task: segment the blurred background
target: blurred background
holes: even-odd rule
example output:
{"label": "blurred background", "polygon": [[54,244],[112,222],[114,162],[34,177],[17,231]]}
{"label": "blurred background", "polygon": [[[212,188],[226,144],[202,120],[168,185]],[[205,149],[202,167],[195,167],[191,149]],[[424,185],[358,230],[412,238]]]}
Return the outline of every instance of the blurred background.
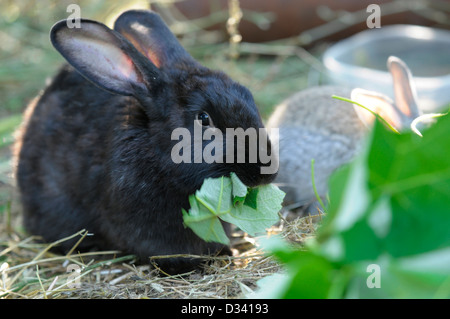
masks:
{"label": "blurred background", "polygon": [[[10,210],[12,197],[10,174],[10,146],[13,140],[12,133],[21,121],[21,114],[29,101],[45,87],[46,81],[53,76],[64,60],[51,46],[48,35],[51,27],[57,21],[68,17],[73,12],[66,12],[69,4],[77,4],[81,10],[81,17],[101,21],[110,26],[120,12],[133,8],[150,8],[160,13],[189,52],[202,63],[210,68],[224,70],[233,78],[251,90],[264,118],[269,115],[273,107],[291,94],[307,87],[327,83],[327,71],[322,59],[323,54],[333,44],[368,29],[366,21],[371,13],[366,10],[369,4],[378,4],[381,9],[381,28],[394,24],[407,24],[427,26],[443,30],[450,29],[450,1],[438,0],[388,0],[384,1],[362,0],[201,0],[119,1],[99,0],[95,1],[11,0],[2,0],[0,4],[0,213]],[[450,61],[444,60],[449,67]]]}

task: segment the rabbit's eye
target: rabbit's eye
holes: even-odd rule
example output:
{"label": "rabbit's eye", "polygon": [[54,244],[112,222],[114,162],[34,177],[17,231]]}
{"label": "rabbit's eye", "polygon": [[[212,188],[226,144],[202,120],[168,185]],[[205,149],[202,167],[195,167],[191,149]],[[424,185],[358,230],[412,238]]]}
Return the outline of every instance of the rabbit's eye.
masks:
{"label": "rabbit's eye", "polygon": [[197,120],[203,125],[201,126],[213,126],[213,124],[211,118],[208,113],[204,112],[200,112],[202,113],[197,114],[196,119]]}

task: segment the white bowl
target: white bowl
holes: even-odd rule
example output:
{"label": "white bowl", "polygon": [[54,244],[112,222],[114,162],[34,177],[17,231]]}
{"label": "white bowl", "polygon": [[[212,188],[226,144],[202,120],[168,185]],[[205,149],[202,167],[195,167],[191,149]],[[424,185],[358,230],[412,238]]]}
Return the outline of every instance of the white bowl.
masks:
{"label": "white bowl", "polygon": [[328,82],[380,92],[393,98],[393,88],[391,75],[387,70],[386,62],[389,56],[397,56],[407,64],[413,75],[419,101],[419,107],[425,112],[432,112],[441,110],[450,103],[450,31],[410,25],[392,25],[376,29],[368,29],[348,38],[338,42],[329,48],[323,55],[323,61],[328,73]]}

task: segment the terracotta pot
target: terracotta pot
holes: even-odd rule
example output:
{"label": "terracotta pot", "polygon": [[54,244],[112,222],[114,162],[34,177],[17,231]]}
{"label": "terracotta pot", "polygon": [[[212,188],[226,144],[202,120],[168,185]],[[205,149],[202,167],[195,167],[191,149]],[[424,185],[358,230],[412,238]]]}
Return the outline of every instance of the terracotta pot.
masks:
{"label": "terracotta pot", "polygon": [[[246,19],[246,14],[238,27],[244,41],[251,42],[262,42],[290,37],[297,35],[304,31],[323,24],[324,20],[318,15],[318,7],[325,6],[333,10],[343,10],[351,12],[365,9],[370,4],[375,3],[371,0],[272,0],[268,1],[258,0],[240,0],[240,5],[244,12],[256,12],[271,13],[275,19],[265,30]],[[228,5],[228,0],[218,0],[214,1],[206,0],[186,0],[177,3],[176,6],[184,15],[190,19],[205,17],[211,13],[211,3],[217,3],[221,9],[227,9]],[[409,12],[381,17],[381,24],[384,25],[401,23],[425,25],[430,25],[431,22],[412,13]],[[326,39],[336,40],[350,35],[367,28],[366,23],[363,22],[331,36]],[[225,24],[225,20],[224,22],[214,26],[213,29],[222,30],[226,35]],[[381,6],[386,3],[392,2],[392,0],[375,1]]]}

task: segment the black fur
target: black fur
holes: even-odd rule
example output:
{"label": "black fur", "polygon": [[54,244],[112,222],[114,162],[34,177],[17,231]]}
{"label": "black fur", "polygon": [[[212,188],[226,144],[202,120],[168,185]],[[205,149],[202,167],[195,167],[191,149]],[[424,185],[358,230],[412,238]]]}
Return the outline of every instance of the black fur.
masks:
{"label": "black fur", "polygon": [[[134,254],[146,262],[149,256],[172,254],[230,254],[229,248],[216,243],[206,243],[183,225],[181,209],[189,209],[188,197],[196,191],[207,177],[219,177],[234,172],[248,185],[266,184],[273,180],[274,175],[260,175],[261,163],[228,164],[224,163],[174,164],[171,158],[171,150],[177,141],[171,141],[171,132],[177,127],[186,127],[192,132],[194,120],[199,111],[207,111],[216,126],[224,132],[226,127],[263,127],[257,108],[249,91],[220,72],[212,71],[202,66],[189,57],[169,65],[161,65],[158,69],[160,76],[149,85],[151,94],[142,91],[141,87],[134,87],[137,93],[131,96],[113,94],[87,80],[70,66],[65,66],[35,103],[30,104],[21,135],[17,142],[17,179],[24,209],[24,224],[31,233],[42,236],[46,241],[53,241],[70,235],[85,228],[94,235],[86,237],[79,247],[80,250],[97,249],[115,249]],[[200,260],[174,258],[158,260],[158,265],[168,273],[178,273],[197,267]],[[73,246],[75,240],[62,243],[61,250],[66,251]],[[153,19],[156,14],[138,11],[143,18]],[[133,18],[133,11],[126,17]]]}

